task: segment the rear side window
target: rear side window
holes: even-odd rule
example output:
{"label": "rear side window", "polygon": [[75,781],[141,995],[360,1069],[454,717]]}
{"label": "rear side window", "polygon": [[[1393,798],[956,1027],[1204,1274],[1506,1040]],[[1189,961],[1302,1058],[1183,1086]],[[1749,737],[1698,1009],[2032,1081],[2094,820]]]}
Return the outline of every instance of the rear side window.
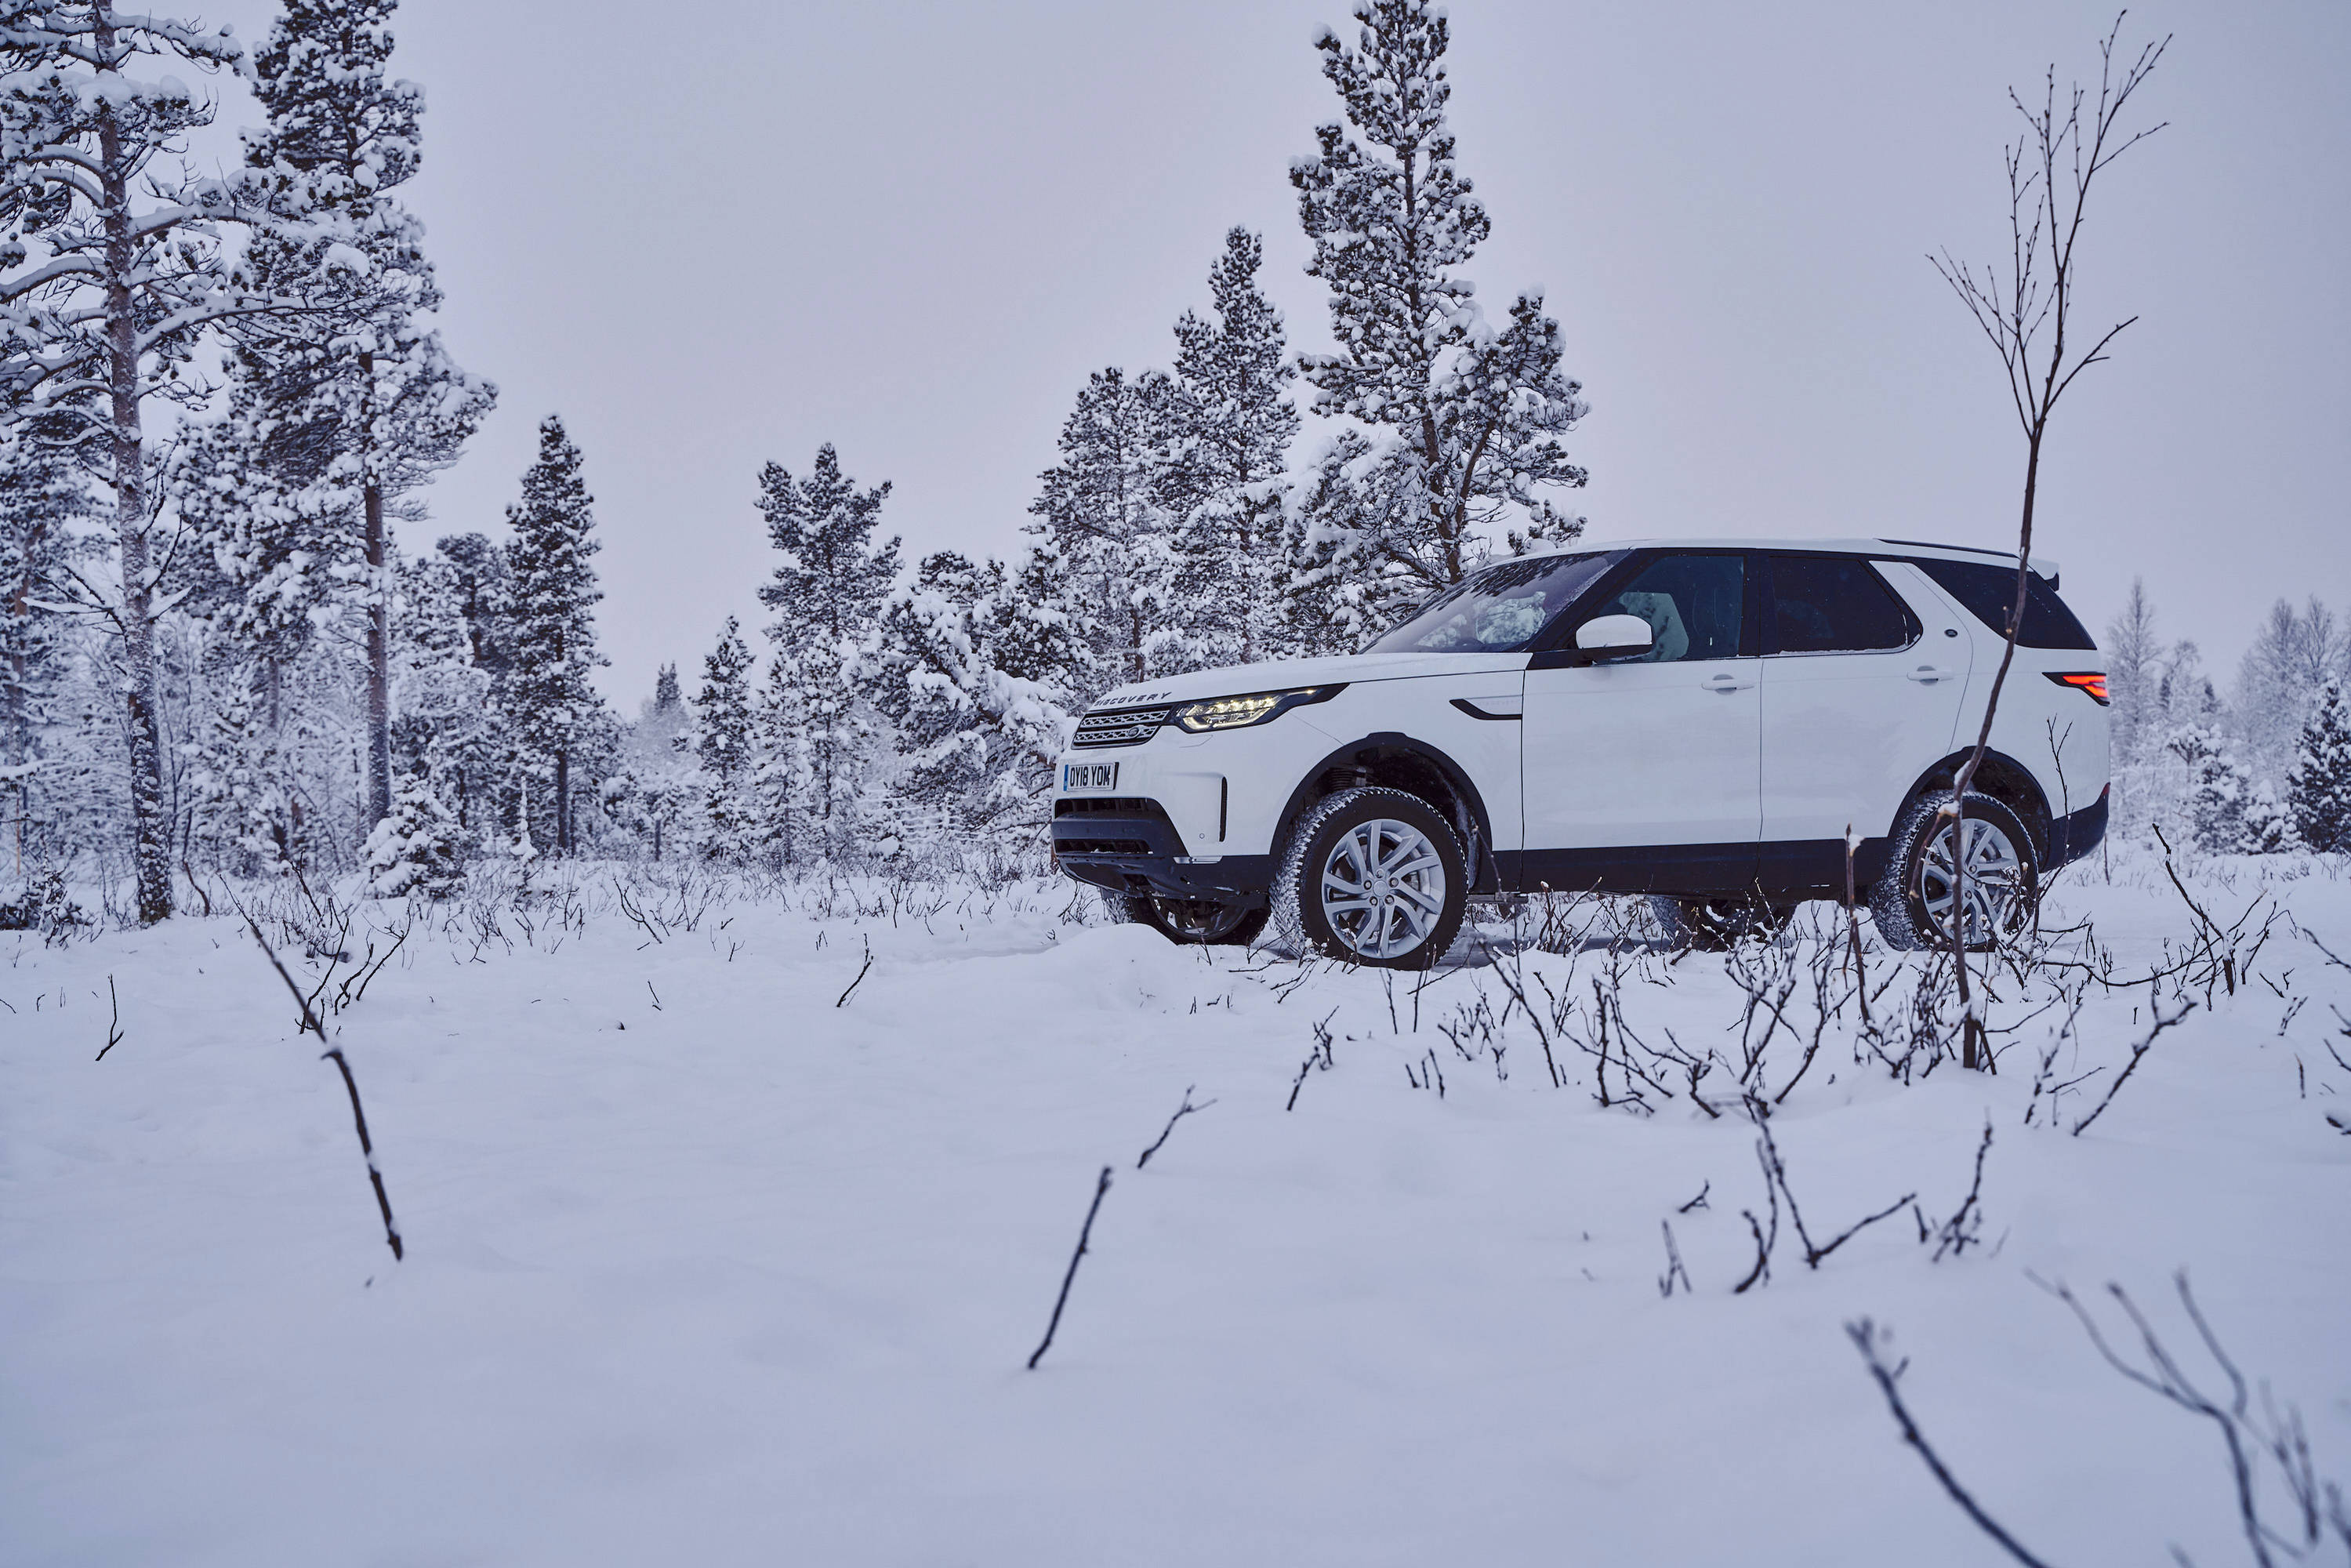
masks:
{"label": "rear side window", "polygon": [[[1993,632],[2005,636],[2015,602],[2016,573],[2015,568],[1920,558],[1913,562]],[[2036,574],[2031,574],[2025,615],[2018,643],[2022,646],[2042,649],[2095,651],[2095,643],[2048,580]]]}
{"label": "rear side window", "polygon": [[1918,622],[1865,560],[1844,557],[1776,555],[1770,558],[1772,640],[1768,650],[1778,654],[1896,650],[1907,646],[1918,635]]}

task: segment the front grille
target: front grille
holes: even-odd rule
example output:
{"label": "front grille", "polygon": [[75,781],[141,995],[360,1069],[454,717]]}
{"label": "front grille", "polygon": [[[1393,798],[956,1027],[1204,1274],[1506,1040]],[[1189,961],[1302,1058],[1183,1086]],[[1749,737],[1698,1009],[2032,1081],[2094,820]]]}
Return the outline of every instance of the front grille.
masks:
{"label": "front grille", "polygon": [[1079,721],[1072,745],[1080,749],[1139,744],[1151,738],[1167,720],[1173,709],[1164,706],[1104,710],[1088,713]]}
{"label": "front grille", "polygon": [[1099,854],[1134,856],[1149,855],[1153,849],[1147,841],[1137,839],[1113,838],[1110,839],[1057,839],[1054,845],[1055,852],[1063,855]]}

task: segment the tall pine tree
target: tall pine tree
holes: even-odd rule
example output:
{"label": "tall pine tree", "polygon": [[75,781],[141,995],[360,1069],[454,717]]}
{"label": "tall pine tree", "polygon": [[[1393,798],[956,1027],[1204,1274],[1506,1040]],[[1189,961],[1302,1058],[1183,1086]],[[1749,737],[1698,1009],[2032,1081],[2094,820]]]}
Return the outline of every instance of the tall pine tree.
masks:
{"label": "tall pine tree", "polygon": [[1067,570],[1055,596],[1091,654],[1090,688],[1097,689],[1148,677],[1177,633],[1179,616],[1168,455],[1176,426],[1175,384],[1165,373],[1151,370],[1131,378],[1115,366],[1091,375],[1060,435],[1061,462],[1040,476],[1041,489],[1029,510],[1040,520],[1028,529],[1050,543]]}
{"label": "tall pine tree", "polygon": [[506,683],[510,716],[527,770],[551,774],[557,850],[568,855],[575,845],[571,768],[575,748],[590,732],[601,703],[590,683],[590,671],[606,662],[596,650],[592,607],[602,598],[590,560],[601,546],[592,538],[592,501],[581,476],[581,455],[557,415],[549,415],[539,426],[539,455],[523,477],[521,498],[507,513],[514,536],[506,554],[511,580],[508,616],[512,668]]}
{"label": "tall pine tree", "polygon": [[2347,705],[2341,681],[2328,681],[2316,708],[2303,728],[2287,781],[2287,806],[2301,841],[2312,850],[2326,852],[2351,852],[2351,705]]}
{"label": "tall pine tree", "polygon": [[212,178],[181,163],[189,132],[212,121],[214,102],[190,84],[204,73],[242,66],[244,47],[225,29],[116,9],[110,0],[13,0],[0,14],[0,53],[10,84],[0,115],[0,352],[5,413],[90,455],[111,492],[118,581],[96,604],[118,637],[138,919],[153,923],[172,913],[171,837],[156,660],[161,559],[153,548],[152,457],[145,426],[150,400],[201,402],[206,389],[194,360],[204,333],[236,317],[302,302],[255,287],[226,232],[268,215],[269,195],[244,179]]}
{"label": "tall pine tree", "polygon": [[5,819],[0,829],[11,848],[8,871],[16,881],[27,874],[27,855],[37,852],[43,792],[37,783],[68,674],[67,622],[43,605],[64,597],[67,573],[79,550],[75,526],[89,517],[91,504],[78,467],[53,445],[21,437],[0,440],[0,813]]}
{"label": "tall pine tree", "polygon": [[1176,495],[1176,567],[1179,651],[1167,663],[1192,667],[1255,661],[1269,656],[1280,617],[1280,589],[1283,530],[1281,476],[1301,420],[1283,391],[1296,372],[1288,362],[1281,317],[1256,285],[1263,247],[1258,236],[1238,226],[1230,230],[1209,277],[1214,320],[1187,310],[1176,324],[1176,399],[1178,435],[1171,459],[1171,486]]}
{"label": "tall pine tree", "polygon": [[1340,577],[1374,584],[1365,609],[1376,620],[1462,579],[1490,546],[1481,530],[1501,523],[1516,549],[1574,537],[1583,520],[1559,513],[1540,490],[1582,486],[1586,471],[1571,462],[1560,439],[1585,411],[1579,384],[1562,373],[1560,331],[1536,294],[1520,294],[1501,324],[1486,319],[1461,269],[1490,231],[1489,219],[1458,167],[1446,110],[1451,90],[1443,64],[1450,32],[1442,8],[1426,0],[1364,0],[1353,10],[1361,30],[1353,48],[1327,29],[1318,41],[1324,74],[1343,99],[1348,123],[1318,127],[1318,152],[1291,166],[1302,225],[1315,246],[1308,272],[1329,286],[1331,319],[1341,351],[1301,357],[1320,413],[1358,420],[1374,433],[1321,487],[1331,509],[1305,539],[1308,591]]}
{"label": "tall pine tree", "polygon": [[754,720],[748,683],[753,659],[740,633],[739,622],[730,615],[716,647],[705,659],[705,679],[694,706],[697,723],[695,748],[703,773],[704,819],[700,833],[705,853],[716,858],[740,859],[748,852],[752,820],[747,799],[755,760]]}
{"label": "tall pine tree", "polygon": [[765,630],[776,648],[778,701],[790,715],[800,747],[808,815],[828,851],[838,854],[853,841],[875,729],[867,694],[868,657],[881,610],[899,569],[899,538],[875,544],[873,537],[889,484],[861,491],[842,470],[834,446],[825,444],[807,478],[796,479],[778,463],[762,470],[760,506],[773,547],[782,558],[759,596],[776,616]]}
{"label": "tall pine tree", "polygon": [[264,621],[305,613],[329,593],[354,599],[366,626],[368,784],[363,819],[370,826],[389,810],[392,792],[389,515],[403,497],[453,462],[495,400],[495,388],[456,367],[426,319],[441,300],[418,225],[393,194],[419,169],[421,89],[385,78],[394,0],[288,0],[254,58],[254,89],[268,116],[266,129],[247,135],[248,183],[309,222],[259,234],[244,260],[254,287],[308,302],[302,312],[250,316],[235,325],[225,416],[192,444],[190,460],[214,506],[193,508],[245,598],[262,600]]}

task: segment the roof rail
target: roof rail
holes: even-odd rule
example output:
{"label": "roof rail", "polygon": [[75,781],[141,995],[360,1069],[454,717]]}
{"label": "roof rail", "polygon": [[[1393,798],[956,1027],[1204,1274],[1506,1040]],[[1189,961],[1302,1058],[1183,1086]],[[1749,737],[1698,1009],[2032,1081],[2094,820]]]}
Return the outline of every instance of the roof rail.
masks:
{"label": "roof rail", "polygon": [[[2012,564],[2016,559],[2015,552],[1996,549],[1929,541],[1881,538],[1878,542],[1908,548],[1919,548],[1989,556]],[[2047,580],[2053,589],[2058,585],[2059,572],[2055,564],[2039,557],[2032,557],[2029,562],[2032,571]]]}

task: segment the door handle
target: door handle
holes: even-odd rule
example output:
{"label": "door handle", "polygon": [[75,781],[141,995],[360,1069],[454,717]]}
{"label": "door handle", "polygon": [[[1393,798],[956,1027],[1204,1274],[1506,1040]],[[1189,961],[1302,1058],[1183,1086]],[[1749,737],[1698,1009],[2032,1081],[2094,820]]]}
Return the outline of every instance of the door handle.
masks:
{"label": "door handle", "polygon": [[1731,693],[1742,690],[1753,685],[1754,681],[1726,672],[1719,672],[1705,678],[1701,683],[1703,688],[1719,693]]}
{"label": "door handle", "polygon": [[1922,684],[1930,684],[1939,680],[1951,678],[1956,672],[1932,664],[1921,664],[1905,673],[1907,679]]}

